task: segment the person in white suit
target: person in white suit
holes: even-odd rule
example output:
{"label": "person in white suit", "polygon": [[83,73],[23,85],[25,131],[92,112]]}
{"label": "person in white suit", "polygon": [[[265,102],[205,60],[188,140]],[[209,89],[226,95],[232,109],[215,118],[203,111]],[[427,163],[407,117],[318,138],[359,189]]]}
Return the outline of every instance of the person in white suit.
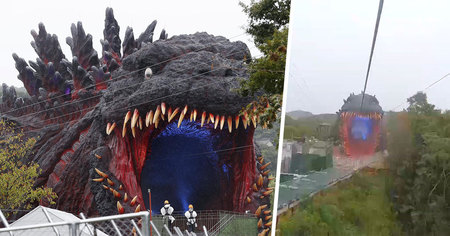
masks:
{"label": "person in white suit", "polygon": [[194,210],[192,204],[189,205],[189,210],[185,212],[185,216],[187,219],[187,224],[189,233],[190,232],[194,232],[194,230],[197,226],[196,220],[197,214]]}
{"label": "person in white suit", "polygon": [[172,230],[172,225],[175,220],[175,219],[172,215],[174,208],[171,206],[170,205],[168,200],[165,200],[164,202],[164,206],[162,207],[160,211],[162,216],[163,216],[163,221],[165,225],[167,225],[170,230]]}

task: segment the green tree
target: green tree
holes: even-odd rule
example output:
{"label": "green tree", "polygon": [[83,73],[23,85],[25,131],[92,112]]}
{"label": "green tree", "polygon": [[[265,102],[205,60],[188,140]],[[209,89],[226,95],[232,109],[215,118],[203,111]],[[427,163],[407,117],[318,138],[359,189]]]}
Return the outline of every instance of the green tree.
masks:
{"label": "green tree", "polygon": [[18,209],[30,209],[36,202],[43,198],[52,204],[56,195],[51,188],[41,187],[37,188],[33,187],[34,183],[40,172],[38,164],[26,161],[26,156],[30,153],[31,149],[36,142],[35,138],[26,138],[22,132],[15,132],[14,125],[3,120],[0,120],[0,208],[13,210]]}
{"label": "green tree", "polygon": [[417,92],[416,94],[406,100],[409,104],[409,106],[407,109],[408,112],[415,113],[423,115],[430,115],[434,113],[439,112],[438,110],[435,110],[435,105],[429,104],[427,100],[427,96],[425,93],[421,92]]}
{"label": "green tree", "polygon": [[290,0],[264,0],[256,1],[252,0],[249,5],[240,2],[244,12],[248,15],[249,19],[246,30],[253,38],[256,45],[263,54],[263,56],[252,60],[249,67],[250,71],[250,77],[247,81],[242,81],[240,92],[245,96],[250,95],[254,95],[259,92],[265,92],[256,101],[250,104],[241,112],[245,115],[249,115],[250,119],[257,116],[257,122],[264,127],[271,128],[273,122],[279,121],[281,109],[285,70],[290,9]]}
{"label": "green tree", "polygon": [[289,22],[291,0],[263,0],[257,1],[251,0],[249,5],[240,2],[241,8],[242,6],[244,12],[248,15],[249,19],[249,24],[246,30],[249,34],[253,36],[256,45],[260,45],[264,44],[271,39],[275,32],[285,27]]}

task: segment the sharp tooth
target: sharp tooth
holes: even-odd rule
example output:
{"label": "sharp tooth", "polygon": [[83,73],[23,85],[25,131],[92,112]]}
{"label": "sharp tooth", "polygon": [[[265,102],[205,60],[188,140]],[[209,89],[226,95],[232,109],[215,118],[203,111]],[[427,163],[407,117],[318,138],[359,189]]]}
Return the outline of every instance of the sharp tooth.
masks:
{"label": "sharp tooth", "polygon": [[[153,123],[154,123],[156,124],[157,120],[158,120],[161,113],[161,108],[159,104],[155,112],[153,119]],[[156,125],[154,126],[157,127]]]}
{"label": "sharp tooth", "polygon": [[214,115],[210,113],[209,116],[209,118],[213,124],[214,122]]}
{"label": "sharp tooth", "polygon": [[251,203],[251,199],[247,196],[247,197],[246,200],[247,198],[247,203]]}
{"label": "sharp tooth", "polygon": [[195,108],[194,111],[193,121],[196,121],[197,114],[197,110]]}
{"label": "sharp tooth", "polygon": [[262,218],[260,218],[257,224],[258,229],[259,228],[262,228],[263,227]]}
{"label": "sharp tooth", "polygon": [[188,110],[188,106],[186,104],[182,112],[185,116],[186,115]]}
{"label": "sharp tooth", "polygon": [[270,162],[267,163],[261,166],[260,170],[262,171],[263,170],[269,165],[272,163]]}
{"label": "sharp tooth", "polygon": [[224,125],[225,120],[225,116],[223,114],[222,117],[220,119],[220,130],[222,130]]}
{"label": "sharp tooth", "polygon": [[104,178],[97,178],[92,180],[95,182],[103,182]]}
{"label": "sharp tooth", "polygon": [[115,121],[111,126],[109,130],[109,131],[108,135],[112,133],[112,132],[116,126],[116,125]]}
{"label": "sharp tooth", "polygon": [[107,181],[109,185],[114,186],[114,182],[112,181],[108,178],[107,177]]}
{"label": "sharp tooth", "polygon": [[109,132],[111,125],[108,121],[106,128],[106,134],[109,135],[110,133]]}
{"label": "sharp tooth", "polygon": [[270,215],[269,215],[265,217],[266,222],[267,221],[273,217]]}
{"label": "sharp tooth", "polygon": [[267,211],[263,211],[263,212],[265,215],[269,215],[271,212],[271,210],[265,210]]}
{"label": "sharp tooth", "polygon": [[131,111],[128,111],[124,119],[124,127],[129,120],[130,120],[131,116]]}
{"label": "sharp tooth", "polygon": [[255,129],[257,125],[256,119],[257,119],[256,115],[253,115],[252,118],[252,122]]}
{"label": "sharp tooth", "polygon": [[121,184],[119,187],[119,190],[123,190],[123,186]]}
{"label": "sharp tooth", "polygon": [[262,157],[259,159],[260,164],[262,164],[264,161],[264,157],[260,156]]}
{"label": "sharp tooth", "polygon": [[135,196],[130,202],[130,206],[134,206],[137,200],[137,196]]}
{"label": "sharp tooth", "polygon": [[102,157],[100,155],[96,154],[94,154],[97,159],[101,159]]}
{"label": "sharp tooth", "polygon": [[228,120],[227,118],[228,124],[228,128],[230,134],[232,131],[232,120],[231,116],[228,116]]}
{"label": "sharp tooth", "polygon": [[124,209],[122,205],[121,205],[119,201],[117,201],[117,206],[118,212],[119,214],[123,214],[125,210]]}
{"label": "sharp tooth", "polygon": [[201,117],[201,127],[203,127],[205,120],[206,116],[206,112],[204,110]]}
{"label": "sharp tooth", "polygon": [[95,170],[98,174],[104,178],[108,178],[108,175],[96,168],[95,169]]}
{"label": "sharp tooth", "polygon": [[264,226],[269,227],[272,225],[272,221],[269,222],[265,224],[264,225]]}
{"label": "sharp tooth", "polygon": [[143,124],[142,119],[139,115],[139,121],[138,119],[139,123],[139,129],[142,130],[143,128]]}
{"label": "sharp tooth", "polygon": [[128,201],[128,197],[126,192],[124,195],[123,201],[126,202]]}
{"label": "sharp tooth", "polygon": [[169,124],[173,118],[177,115],[180,109],[177,107],[173,112],[168,119]]}
{"label": "sharp tooth", "polygon": [[193,111],[191,111],[190,115],[190,119],[189,119],[191,123],[193,119]]}
{"label": "sharp tooth", "polygon": [[167,116],[169,120],[170,123],[170,118],[172,114],[172,109],[170,106],[168,110],[168,115]]}
{"label": "sharp tooth", "polygon": [[245,129],[247,129],[248,123],[249,123],[248,114],[247,112],[244,112],[244,116],[242,117],[242,121]]}
{"label": "sharp tooth", "polygon": [[235,120],[235,129],[238,129],[239,125],[239,115],[236,115]]}
{"label": "sharp tooth", "polygon": [[153,124],[153,120],[154,116],[153,110],[150,110],[149,117],[149,126]]}
{"label": "sharp tooth", "polygon": [[262,175],[260,174],[258,179],[257,182],[258,187],[261,187],[263,185],[263,181],[264,179]]}
{"label": "sharp tooth", "polygon": [[136,126],[138,120],[139,114],[138,110],[136,108],[133,113],[133,116],[131,122],[131,126],[132,128]]}
{"label": "sharp tooth", "polygon": [[178,129],[180,127],[185,115],[185,114],[186,113],[182,112],[179,117],[179,119],[177,127]]}
{"label": "sharp tooth", "polygon": [[136,130],[135,132],[136,127],[131,127],[132,133],[133,138],[135,138],[136,134]]}
{"label": "sharp tooth", "polygon": [[255,212],[255,216],[258,217],[259,217],[260,213],[261,215],[262,208],[260,205]]}
{"label": "sharp tooth", "polygon": [[151,125],[150,116],[150,112],[147,112],[145,122],[146,127],[149,127],[147,126]]}
{"label": "sharp tooth", "polygon": [[166,107],[166,105],[163,101],[161,104],[161,111],[163,115],[165,115]]}
{"label": "sharp tooth", "polygon": [[124,122],[122,133],[122,137],[124,137],[126,133],[126,125]]}
{"label": "sharp tooth", "polygon": [[271,171],[269,170],[266,171],[261,174],[264,176],[269,175],[267,174]]}
{"label": "sharp tooth", "polygon": [[141,204],[137,205],[136,210],[135,208],[135,213],[140,212],[141,205],[139,205]]}
{"label": "sharp tooth", "polygon": [[117,191],[113,189],[113,194],[115,198],[120,199],[121,198],[121,194]]}
{"label": "sharp tooth", "polygon": [[273,191],[274,190],[270,190],[266,191],[262,194],[265,196],[266,196],[270,195]]}
{"label": "sharp tooth", "polygon": [[255,192],[259,191],[258,190],[258,188],[255,182],[252,187]]}
{"label": "sharp tooth", "polygon": [[216,115],[215,120],[213,121],[215,121],[214,125],[214,129],[216,129],[219,123],[220,116],[218,115]]}
{"label": "sharp tooth", "polygon": [[109,190],[109,187],[105,185],[102,185],[105,190]]}

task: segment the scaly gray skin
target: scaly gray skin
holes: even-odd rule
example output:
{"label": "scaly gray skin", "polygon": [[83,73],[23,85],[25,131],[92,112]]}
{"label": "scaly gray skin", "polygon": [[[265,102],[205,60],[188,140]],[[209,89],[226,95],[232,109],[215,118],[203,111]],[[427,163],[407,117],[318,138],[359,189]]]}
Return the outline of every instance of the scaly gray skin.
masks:
{"label": "scaly gray skin", "polygon": [[351,93],[349,97],[348,98],[344,100],[344,103],[339,112],[346,112],[367,113],[376,113],[383,114],[383,111],[376,97],[368,94],[365,94],[364,99],[364,103],[361,111],[361,103],[363,95],[361,94],[356,95],[352,94]]}
{"label": "scaly gray skin", "polygon": [[[168,113],[158,129],[151,125],[140,130],[136,128],[137,138],[132,137],[131,120],[127,123],[125,138],[121,135],[126,112],[137,110],[144,121],[148,111],[153,111],[164,102],[168,107],[181,109],[172,122],[177,122],[184,107],[189,106],[185,119],[189,119],[190,112],[198,111],[196,122],[200,123],[202,112],[225,117],[224,129],[215,133],[233,141],[238,145],[253,144],[253,125],[244,130],[241,116],[239,129],[235,129],[235,118],[243,107],[252,101],[254,97],[243,97],[235,91],[239,86],[240,80],[249,78],[245,60],[251,58],[249,48],[242,42],[231,42],[226,38],[202,33],[174,36],[168,39],[165,31],[161,33],[160,40],[153,42],[153,32],[156,22],[152,23],[138,39],[134,40],[132,28],[127,29],[122,53],[120,49],[119,27],[111,9],[107,8],[106,13],[102,58],[98,58],[97,53],[92,46],[92,36],[85,34],[81,23],[72,26],[72,37],[66,40],[71,47],[74,58],[70,62],[61,51],[57,37],[46,32],[43,24],[39,24],[39,34],[33,31],[34,40],[32,44],[39,57],[38,61],[27,63],[15,54],[13,55],[19,74],[18,78],[23,81],[31,98],[17,98],[14,89],[3,85],[3,95],[0,109],[3,118],[13,122],[24,130],[27,136],[37,138],[37,142],[28,157],[39,164],[42,172],[34,185],[52,187],[58,196],[56,208],[73,213],[85,212],[88,216],[116,214],[118,200],[127,212],[134,212],[138,203],[143,207],[142,196],[136,186],[142,166],[136,162],[137,157],[130,151],[129,145],[136,143],[149,133],[155,136],[167,125]],[[271,213],[259,206],[270,205],[270,196],[268,174],[264,160],[253,148],[247,155],[247,171],[241,171],[242,160],[230,160],[233,166],[236,179],[243,182],[232,185],[236,189],[226,195],[232,210],[257,212],[262,224],[258,231],[268,233]],[[131,158],[129,170],[131,178],[121,176],[125,170],[113,165],[119,160]],[[125,157],[115,153],[118,144],[127,145],[129,151]],[[94,182],[100,177],[95,168],[107,174],[114,187],[106,181]],[[144,70],[150,66],[154,75],[148,80],[144,80]],[[112,132],[105,132],[106,127],[114,122],[117,126]],[[228,131],[228,117],[232,118],[232,132]],[[136,205],[129,204],[133,196],[138,196]],[[216,130],[213,124],[207,124],[207,129]],[[120,197],[114,197],[112,189],[120,193]],[[129,201],[123,200],[127,192]]]}

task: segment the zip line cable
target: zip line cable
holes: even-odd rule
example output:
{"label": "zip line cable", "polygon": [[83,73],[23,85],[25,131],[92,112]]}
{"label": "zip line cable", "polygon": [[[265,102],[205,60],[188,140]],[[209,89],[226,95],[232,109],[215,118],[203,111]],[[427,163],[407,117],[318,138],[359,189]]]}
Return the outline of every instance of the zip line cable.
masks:
{"label": "zip line cable", "polygon": [[374,49],[376,42],[379,24],[381,16],[384,0],[380,0],[376,23],[374,32],[371,50],[366,76],[365,81],[363,93],[360,110],[362,113],[363,104],[369,76],[371,65]]}
{"label": "zip line cable", "polygon": [[[153,67],[170,61],[178,58],[192,52],[198,52],[205,49],[209,48],[211,46],[205,46],[205,47],[198,49],[194,51],[187,52],[166,60],[157,63],[152,65],[150,65],[145,68],[143,68],[124,74],[113,79],[100,82],[86,87],[85,89],[93,88],[99,85],[113,81],[127,76],[137,72],[145,70],[148,67]],[[46,102],[45,100],[36,103],[30,104],[26,106],[19,108],[3,113],[4,114],[6,114],[35,105]],[[239,37],[246,34],[247,33],[244,33],[237,35],[230,38],[227,40]],[[68,95],[63,94],[54,97],[51,99],[55,99],[63,97]]]}
{"label": "zip line cable", "polygon": [[[446,78],[450,75],[450,73],[449,73],[445,75],[439,79],[435,81],[429,85],[424,89],[421,91],[425,91],[427,90],[433,86],[440,82]],[[403,102],[397,106],[390,110],[394,111],[406,103],[408,102],[406,101],[404,102]]]}

